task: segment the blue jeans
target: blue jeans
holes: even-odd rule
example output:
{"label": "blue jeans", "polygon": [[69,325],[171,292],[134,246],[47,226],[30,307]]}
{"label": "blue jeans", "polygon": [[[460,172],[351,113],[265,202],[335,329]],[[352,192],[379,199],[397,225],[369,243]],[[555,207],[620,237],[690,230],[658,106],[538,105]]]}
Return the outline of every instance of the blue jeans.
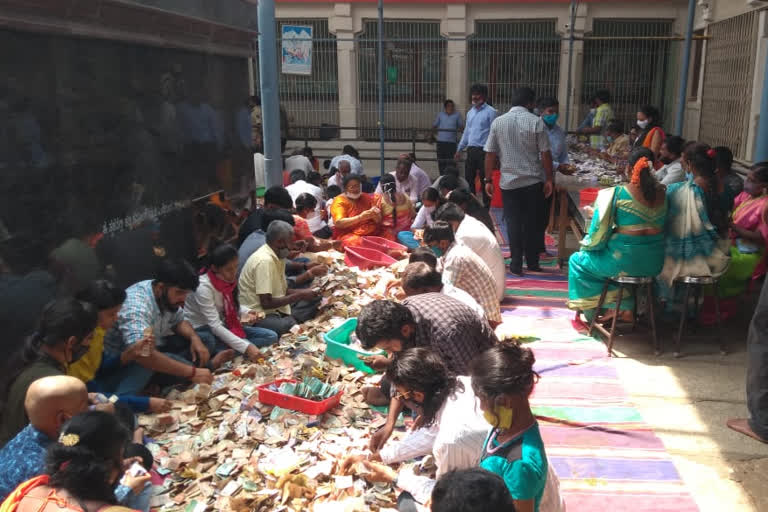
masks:
{"label": "blue jeans", "polygon": [[[257,347],[263,347],[271,345],[277,342],[279,337],[277,333],[265,328],[242,325],[246,335],[245,337],[249,342]],[[209,350],[212,356],[217,353],[230,348],[215,336],[209,326],[202,326],[195,329],[198,335]]]}

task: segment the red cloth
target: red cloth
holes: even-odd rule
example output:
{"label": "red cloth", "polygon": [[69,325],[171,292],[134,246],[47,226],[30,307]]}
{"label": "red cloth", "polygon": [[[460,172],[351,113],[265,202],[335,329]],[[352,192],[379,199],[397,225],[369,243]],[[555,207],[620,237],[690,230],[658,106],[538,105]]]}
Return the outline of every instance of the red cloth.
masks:
{"label": "red cloth", "polygon": [[234,300],[234,291],[237,285],[237,281],[229,283],[217,277],[213,271],[209,269],[207,274],[214,288],[222,294],[223,298],[225,318],[225,325],[234,334],[241,338],[245,338],[245,332],[240,321],[239,312]]}

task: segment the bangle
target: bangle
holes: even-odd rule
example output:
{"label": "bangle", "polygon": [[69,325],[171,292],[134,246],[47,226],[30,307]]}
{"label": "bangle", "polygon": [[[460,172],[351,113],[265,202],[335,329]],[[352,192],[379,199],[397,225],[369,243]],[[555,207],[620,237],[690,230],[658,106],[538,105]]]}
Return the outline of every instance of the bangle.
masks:
{"label": "bangle", "polygon": [[193,365],[192,367],[192,371],[188,378],[188,380],[190,380],[194,378],[196,374],[197,367]]}

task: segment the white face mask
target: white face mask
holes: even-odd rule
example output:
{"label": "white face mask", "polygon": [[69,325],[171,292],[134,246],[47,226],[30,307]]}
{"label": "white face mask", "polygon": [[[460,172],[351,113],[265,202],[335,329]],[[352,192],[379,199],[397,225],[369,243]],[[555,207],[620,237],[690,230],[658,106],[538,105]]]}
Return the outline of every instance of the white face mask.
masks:
{"label": "white face mask", "polygon": [[434,206],[423,206],[426,212],[431,213],[435,210],[436,207]]}
{"label": "white face mask", "polygon": [[361,196],[361,192],[355,193],[346,192],[345,195],[348,199],[355,200],[357,199]]}
{"label": "white face mask", "polygon": [[590,111],[591,114],[595,114],[597,109],[595,108],[591,108]]}
{"label": "white face mask", "polygon": [[319,212],[315,210],[313,210],[307,215],[306,219],[308,220],[313,219],[319,216]]}
{"label": "white face mask", "polygon": [[649,122],[648,120],[642,121],[638,120],[637,122],[637,126],[641,129],[643,129],[643,130],[648,126]]}

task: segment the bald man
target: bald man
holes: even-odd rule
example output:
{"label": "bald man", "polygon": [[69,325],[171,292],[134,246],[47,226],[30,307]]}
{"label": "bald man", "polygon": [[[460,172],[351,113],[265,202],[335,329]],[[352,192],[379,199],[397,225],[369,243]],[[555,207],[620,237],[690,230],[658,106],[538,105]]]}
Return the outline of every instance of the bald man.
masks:
{"label": "bald man", "polygon": [[73,416],[88,409],[89,399],[85,384],[75,377],[60,375],[41,378],[31,384],[26,393],[24,405],[30,423],[0,450],[0,501],[4,500],[19,484],[35,476],[42,474],[45,468],[45,457],[48,446],[57,440],[61,426]]}

